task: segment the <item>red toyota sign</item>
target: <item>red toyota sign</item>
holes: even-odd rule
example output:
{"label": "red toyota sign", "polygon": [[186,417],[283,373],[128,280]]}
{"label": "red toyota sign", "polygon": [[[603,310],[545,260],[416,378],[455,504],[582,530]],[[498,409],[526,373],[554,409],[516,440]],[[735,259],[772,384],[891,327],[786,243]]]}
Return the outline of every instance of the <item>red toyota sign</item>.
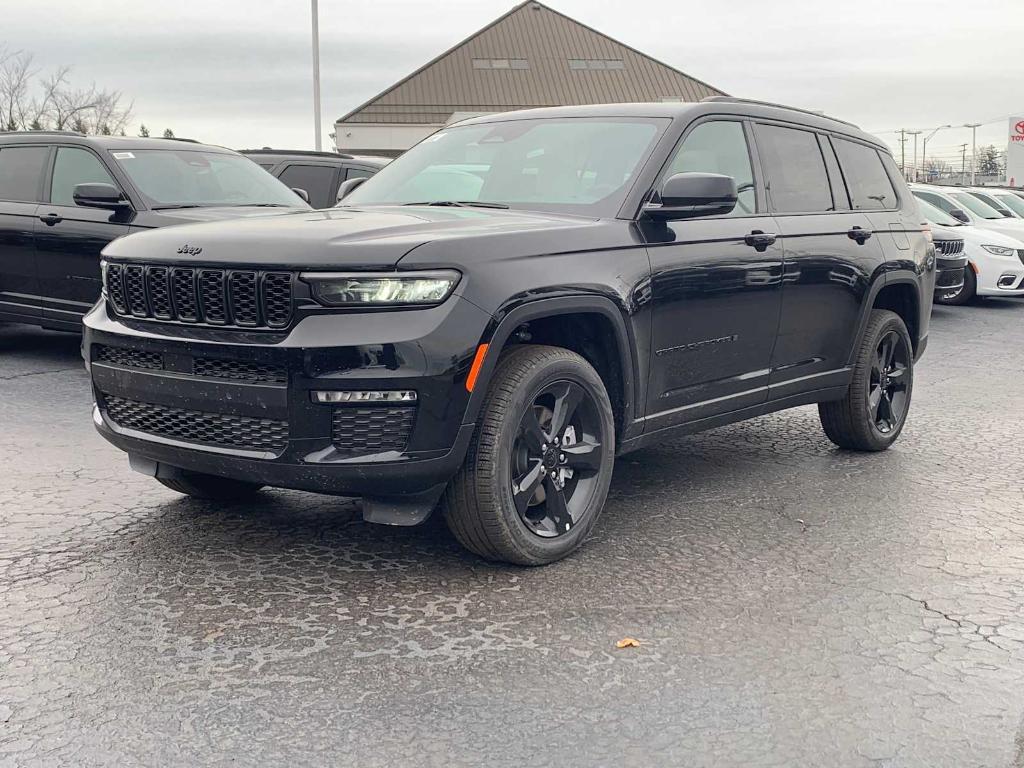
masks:
{"label": "red toyota sign", "polygon": [[1014,128],[1018,135],[1024,136],[1024,120],[1020,120],[1022,121],[1017,122]]}

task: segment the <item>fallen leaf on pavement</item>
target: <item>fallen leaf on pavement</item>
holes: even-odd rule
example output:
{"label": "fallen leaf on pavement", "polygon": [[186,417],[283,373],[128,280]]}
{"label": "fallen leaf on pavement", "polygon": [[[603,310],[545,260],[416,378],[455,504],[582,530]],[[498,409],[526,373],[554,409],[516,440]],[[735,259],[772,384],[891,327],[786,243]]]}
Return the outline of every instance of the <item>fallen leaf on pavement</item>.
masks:
{"label": "fallen leaf on pavement", "polygon": [[640,647],[640,642],[636,639],[627,637],[616,642],[616,647],[620,649],[631,647]]}

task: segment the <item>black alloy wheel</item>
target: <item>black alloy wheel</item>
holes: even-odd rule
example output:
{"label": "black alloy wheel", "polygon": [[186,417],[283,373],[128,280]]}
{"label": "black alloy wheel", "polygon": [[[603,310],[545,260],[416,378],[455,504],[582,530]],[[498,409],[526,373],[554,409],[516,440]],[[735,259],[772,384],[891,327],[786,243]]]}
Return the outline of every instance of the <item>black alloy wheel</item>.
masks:
{"label": "black alloy wheel", "polygon": [[903,335],[894,330],[890,330],[882,336],[876,348],[874,360],[871,369],[867,404],[869,416],[881,435],[886,435],[901,426],[905,417],[908,403],[908,393],[907,388],[908,372],[911,362],[911,353]]}
{"label": "black alloy wheel", "polygon": [[561,536],[569,532],[585,513],[594,490],[603,457],[602,445],[606,438],[595,399],[580,384],[570,381],[557,381],[543,388],[522,417],[510,456],[513,500],[521,520],[533,533],[545,538]]}

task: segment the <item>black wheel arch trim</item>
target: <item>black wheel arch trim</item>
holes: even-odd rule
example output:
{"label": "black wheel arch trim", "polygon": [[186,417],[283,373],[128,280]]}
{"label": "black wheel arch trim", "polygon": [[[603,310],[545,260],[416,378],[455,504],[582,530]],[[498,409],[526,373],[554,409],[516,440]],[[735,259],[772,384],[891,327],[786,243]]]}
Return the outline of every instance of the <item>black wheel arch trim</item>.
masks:
{"label": "black wheel arch trim", "polygon": [[918,333],[916,337],[912,332],[911,339],[917,358],[923,350],[927,334],[921,334],[921,330],[927,325],[923,316],[924,309],[921,292],[921,276],[915,272],[910,270],[900,269],[887,272],[877,273],[875,278],[872,282],[863,304],[858,325],[858,331],[848,361],[848,365],[853,365],[859,346],[859,342],[869,321],[876,300],[880,292],[885,288],[895,285],[910,285],[916,298],[918,317],[917,321]]}
{"label": "black wheel arch trim", "polygon": [[571,314],[598,314],[609,320],[614,331],[623,389],[623,426],[617,440],[635,437],[644,426],[636,411],[638,401],[637,391],[642,381],[636,344],[622,309],[609,298],[596,295],[577,295],[532,300],[493,318],[480,343],[490,345],[482,365],[467,407],[464,423],[474,423],[478,415],[502,350],[518,327],[532,320]]}

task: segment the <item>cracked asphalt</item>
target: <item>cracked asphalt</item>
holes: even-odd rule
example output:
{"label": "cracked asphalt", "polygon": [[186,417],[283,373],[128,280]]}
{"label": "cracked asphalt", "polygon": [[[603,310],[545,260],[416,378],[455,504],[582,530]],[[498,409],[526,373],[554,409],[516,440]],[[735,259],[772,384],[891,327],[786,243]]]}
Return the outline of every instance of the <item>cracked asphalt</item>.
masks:
{"label": "cracked asphalt", "polygon": [[[328,765],[379,766],[1024,766],[1024,429],[1024,301],[990,300],[979,306],[935,309],[929,351],[918,368],[911,417],[901,440],[886,454],[860,455],[838,451],[823,437],[814,408],[801,408],[683,439],[621,459],[598,531],[579,554],[554,566],[530,570],[489,564],[462,552],[435,520],[416,530],[365,525],[351,501],[292,492],[268,491],[255,504],[217,506],[185,499],[128,469],[126,458],[95,435],[75,337],[13,325],[0,330],[0,766]],[[641,646],[617,650],[616,640],[629,636]]]}

